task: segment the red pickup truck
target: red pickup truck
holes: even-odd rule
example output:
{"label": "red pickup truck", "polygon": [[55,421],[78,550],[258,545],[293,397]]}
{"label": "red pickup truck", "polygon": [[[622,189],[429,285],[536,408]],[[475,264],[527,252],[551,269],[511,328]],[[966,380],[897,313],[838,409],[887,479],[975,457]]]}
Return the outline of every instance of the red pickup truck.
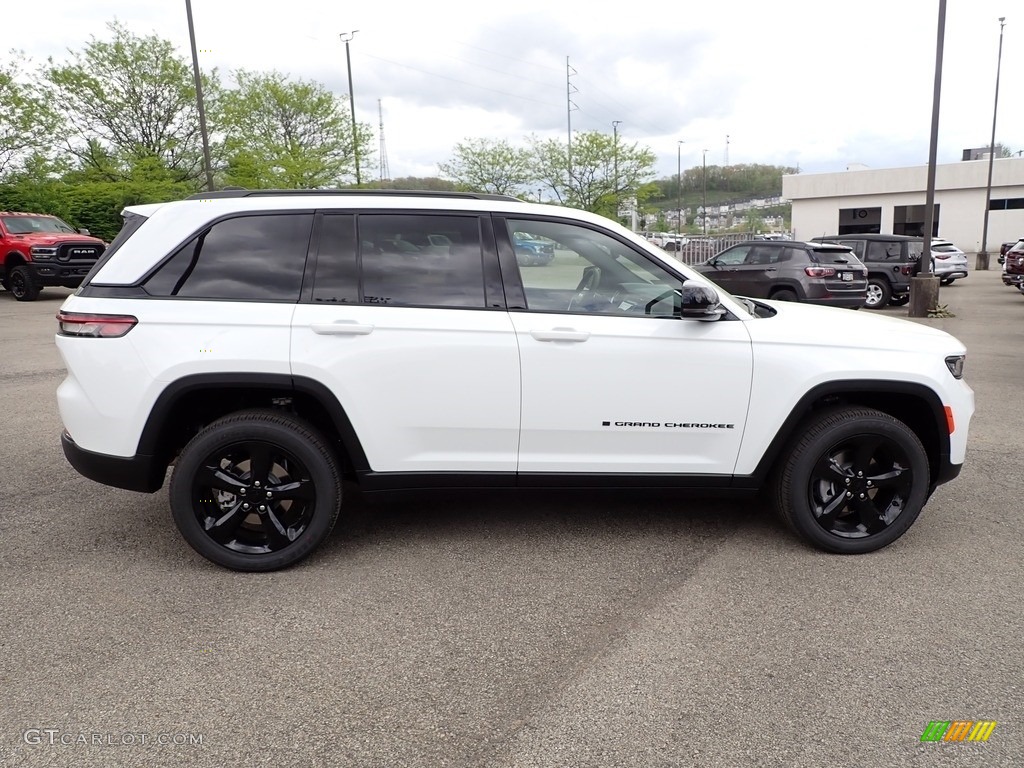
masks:
{"label": "red pickup truck", "polygon": [[34,301],[45,286],[78,287],[105,249],[106,245],[102,240],[89,236],[88,230],[77,230],[57,217],[44,214],[0,211],[0,256],[2,260],[0,284],[19,301]]}
{"label": "red pickup truck", "polygon": [[1002,281],[1005,285],[1020,288],[1024,293],[1024,237],[1003,252],[1004,263],[1003,264]]}

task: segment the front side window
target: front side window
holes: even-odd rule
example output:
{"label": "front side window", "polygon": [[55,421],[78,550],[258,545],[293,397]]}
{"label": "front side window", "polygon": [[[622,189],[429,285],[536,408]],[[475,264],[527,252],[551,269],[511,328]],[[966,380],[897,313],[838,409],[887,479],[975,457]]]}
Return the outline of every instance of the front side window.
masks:
{"label": "front side window", "polygon": [[250,301],[285,301],[294,302],[298,301],[313,219],[312,214],[268,214],[243,216],[220,221],[187,242],[144,283],[145,291],[155,296],[201,299],[224,299]]}
{"label": "front side window", "polygon": [[713,260],[716,265],[725,266],[737,266],[744,263],[751,249],[751,246],[736,246],[725,251],[717,255]]}
{"label": "front side window", "polygon": [[670,317],[677,313],[681,280],[629,246],[605,233],[578,225],[561,222],[513,220],[507,220],[509,238],[514,242],[528,240],[550,245],[550,260],[526,266],[517,251],[517,261],[529,311],[568,312]]}

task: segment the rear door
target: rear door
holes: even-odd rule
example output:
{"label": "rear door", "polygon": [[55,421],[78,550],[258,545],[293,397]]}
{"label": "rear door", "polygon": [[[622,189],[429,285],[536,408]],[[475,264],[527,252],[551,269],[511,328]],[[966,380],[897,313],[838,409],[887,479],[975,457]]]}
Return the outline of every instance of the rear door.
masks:
{"label": "rear door", "polygon": [[504,307],[489,218],[467,213],[324,213],[319,215],[315,265],[296,310],[291,333],[292,374],[324,382],[344,408],[362,444],[370,471],[381,473],[507,473],[511,484],[516,464],[520,410],[519,353],[513,326]]}

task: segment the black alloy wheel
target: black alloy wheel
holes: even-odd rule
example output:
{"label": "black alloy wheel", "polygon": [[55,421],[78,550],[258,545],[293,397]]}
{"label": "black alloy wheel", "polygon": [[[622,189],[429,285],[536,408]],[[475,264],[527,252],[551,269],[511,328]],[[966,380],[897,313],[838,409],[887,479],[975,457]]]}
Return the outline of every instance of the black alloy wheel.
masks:
{"label": "black alloy wheel", "polygon": [[825,411],[811,422],[784,465],[777,486],[776,503],[781,516],[795,531],[817,547],[839,553],[865,553],[886,546],[906,532],[919,514],[926,500],[929,483],[929,465],[924,449],[916,435],[906,425],[889,415],[872,409],[848,407]]}
{"label": "black alloy wheel", "polygon": [[324,438],[307,424],[291,415],[268,410],[256,410],[237,413],[212,423],[193,438],[179,456],[169,492],[175,521],[186,540],[201,554],[219,565],[242,571],[268,571],[289,566],[311,553],[329,534],[338,515],[341,493],[338,465]]}

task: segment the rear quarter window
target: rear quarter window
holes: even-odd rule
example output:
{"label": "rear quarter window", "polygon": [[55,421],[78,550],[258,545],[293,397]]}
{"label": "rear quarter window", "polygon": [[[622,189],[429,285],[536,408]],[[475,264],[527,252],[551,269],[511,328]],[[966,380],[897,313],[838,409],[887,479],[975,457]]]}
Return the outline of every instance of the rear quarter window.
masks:
{"label": "rear quarter window", "polygon": [[268,214],[241,216],[219,221],[183,245],[144,282],[145,291],[153,296],[204,299],[222,299],[252,301],[298,301],[313,220],[313,214]]}

